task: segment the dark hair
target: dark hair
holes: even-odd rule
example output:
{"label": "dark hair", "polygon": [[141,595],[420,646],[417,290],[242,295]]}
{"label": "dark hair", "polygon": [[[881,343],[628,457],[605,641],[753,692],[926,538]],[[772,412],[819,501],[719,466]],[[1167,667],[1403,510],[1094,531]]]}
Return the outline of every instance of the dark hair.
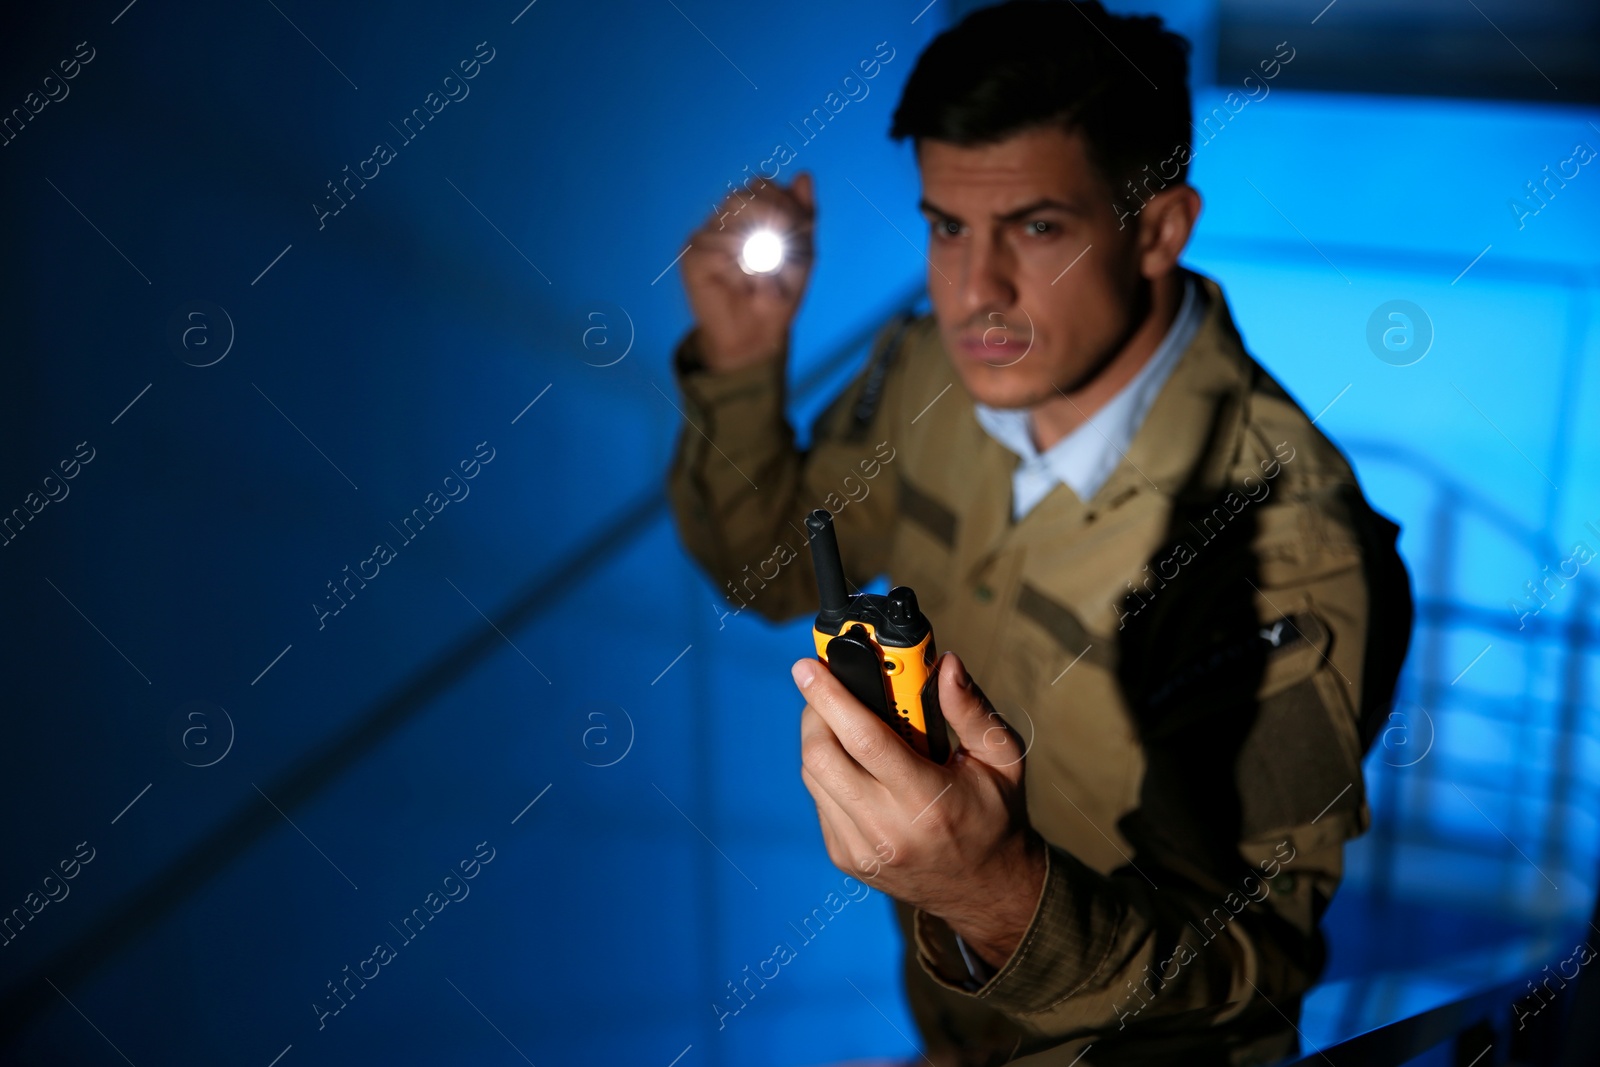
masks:
{"label": "dark hair", "polygon": [[[1096,0],[1014,0],[974,12],[935,39],[920,56],[906,84],[889,132],[892,139],[930,139],[971,146],[995,143],[1030,128],[1057,125],[1083,134],[1092,160],[1114,188],[1191,140],[1191,104],[1187,82],[1189,41],[1164,27],[1159,16],[1113,16]],[[1184,181],[1186,161],[1174,180]]]}

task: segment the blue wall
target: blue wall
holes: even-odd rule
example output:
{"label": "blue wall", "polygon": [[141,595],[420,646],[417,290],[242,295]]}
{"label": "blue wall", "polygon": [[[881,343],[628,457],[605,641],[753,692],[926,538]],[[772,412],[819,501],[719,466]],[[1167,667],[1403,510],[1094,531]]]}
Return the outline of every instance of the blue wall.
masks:
{"label": "blue wall", "polygon": [[[807,646],[806,627],[720,617],[717,593],[688,563],[654,497],[680,423],[666,357],[688,318],[672,264],[685,234],[882,40],[896,57],[795,161],[818,176],[820,261],[797,333],[797,377],[812,372],[915,290],[923,270],[912,158],[883,137],[900,85],[945,13],[884,5],[409,5],[380,12],[284,4],[166,7],[118,2],[8,18],[0,102],[13,107],[86,40],[94,58],[0,152],[6,274],[0,422],[3,507],[63,490],[0,550],[6,622],[1,907],[19,906],[84,841],[94,857],[0,952],[5,989],[49,977],[13,1052],[24,1060],[168,1062],[638,1062],[803,1064],[911,1052],[888,902],[876,894],[844,911],[723,1030],[709,1004],[839,885],[797,775],[796,704],[783,667]],[[1411,733],[1389,733],[1368,762],[1377,826],[1349,851],[1350,879],[1333,915],[1335,975],[1446,955],[1453,927],[1380,955],[1370,924],[1434,900],[1514,929],[1583,915],[1592,903],[1596,855],[1592,637],[1562,627],[1594,616],[1589,572],[1521,632],[1505,603],[1600,521],[1594,304],[1600,175],[1591,164],[1520,230],[1505,202],[1580,139],[1600,149],[1600,111],[1295,94],[1291,65],[1270,97],[1247,105],[1198,156],[1194,177],[1208,204],[1189,262],[1223,280],[1248,343],[1311,412],[1348,448],[1379,506],[1396,517],[1428,616],[1403,687]],[[1367,318],[1391,298],[1421,305],[1437,336],[1420,364],[1392,367],[1366,347]],[[483,842],[493,856],[412,943],[392,929]],[[321,1030],[311,1005],[385,940],[396,957]],[[377,140],[396,154],[338,215],[318,216],[330,181],[370,156]],[[383,542],[396,553],[336,616],[326,587]],[[518,603],[537,607],[455,672],[426,673]],[[410,144],[390,128],[433,93],[462,89]],[[456,495],[411,543],[393,529],[432,492]],[[464,84],[443,79],[480,45],[491,58]],[[69,483],[42,481],[63,460],[93,451]],[[1437,729],[1428,757],[1412,760],[1424,718]],[[826,386],[795,398],[802,419],[827,397]]]}

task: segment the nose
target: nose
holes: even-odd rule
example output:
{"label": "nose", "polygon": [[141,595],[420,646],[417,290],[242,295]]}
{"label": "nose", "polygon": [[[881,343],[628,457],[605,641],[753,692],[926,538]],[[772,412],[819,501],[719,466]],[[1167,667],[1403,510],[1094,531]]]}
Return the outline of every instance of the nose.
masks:
{"label": "nose", "polygon": [[991,312],[1007,310],[1015,304],[1017,294],[1013,279],[1014,264],[1008,251],[997,237],[989,240],[975,240],[971,242],[958,283],[959,289],[958,297],[963,313],[970,319],[979,319]]}

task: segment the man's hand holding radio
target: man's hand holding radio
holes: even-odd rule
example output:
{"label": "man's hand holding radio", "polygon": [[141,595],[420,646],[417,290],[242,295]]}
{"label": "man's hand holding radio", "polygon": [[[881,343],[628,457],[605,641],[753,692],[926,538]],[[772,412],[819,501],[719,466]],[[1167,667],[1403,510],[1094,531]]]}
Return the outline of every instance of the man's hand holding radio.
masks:
{"label": "man's hand holding radio", "polygon": [[1011,956],[1031,921],[1046,874],[1045,843],[1027,822],[1023,778],[1023,748],[954,654],[945,653],[939,664],[939,702],[961,745],[945,766],[936,765],[916,753],[817,660],[804,658],[793,666],[794,679],[807,701],[801,720],[802,778],[815,801],[829,857],[839,867],[901,901],[944,919],[986,963],[998,968]]}
{"label": "man's hand holding radio", "polygon": [[[758,178],[751,192],[733,192],[694,234],[680,270],[697,329],[700,355],[712,372],[732,371],[776,358],[783,349],[807,283],[813,257],[814,197],[810,174],[800,172],[787,188]],[[769,273],[750,273],[740,266],[740,255],[749,236],[762,228],[773,231],[783,240],[782,265]]]}

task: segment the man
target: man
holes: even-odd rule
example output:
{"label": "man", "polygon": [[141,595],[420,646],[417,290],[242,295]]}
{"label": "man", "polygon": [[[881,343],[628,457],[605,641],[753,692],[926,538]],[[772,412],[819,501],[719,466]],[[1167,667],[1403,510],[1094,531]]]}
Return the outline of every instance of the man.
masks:
{"label": "man", "polygon": [[[906,992],[934,1064],[1266,1063],[1295,1050],[1298,1003],[1324,962],[1317,924],[1340,878],[1342,843],[1368,826],[1359,762],[1388,706],[1409,635],[1411,600],[1392,525],[1367,506],[1348,464],[1276,382],[1245,353],[1218,285],[1177,265],[1202,205],[1184,175],[1190,127],[1186,43],[1152,18],[1118,18],[1087,2],[1017,2],[977,12],[930,44],[907,83],[891,136],[913,139],[920,168],[932,315],[885,328],[864,371],[819,419],[809,449],[798,450],[783,410],[787,335],[810,269],[814,194],[810,176],[759,188],[728,227],[730,203],[695,234],[682,270],[696,325],[675,356],[689,417],[669,479],[676,518],[686,546],[736,602],[779,620],[818,609],[801,519],[812,507],[831,506],[852,583],[884,575],[915,590],[942,646],[939,697],[959,750],[941,767],[917,756],[813,660],[799,661],[803,771],[832,861],[893,897],[906,938]],[[738,249],[754,224],[785,232],[790,259],[773,275],[746,273]]]}

